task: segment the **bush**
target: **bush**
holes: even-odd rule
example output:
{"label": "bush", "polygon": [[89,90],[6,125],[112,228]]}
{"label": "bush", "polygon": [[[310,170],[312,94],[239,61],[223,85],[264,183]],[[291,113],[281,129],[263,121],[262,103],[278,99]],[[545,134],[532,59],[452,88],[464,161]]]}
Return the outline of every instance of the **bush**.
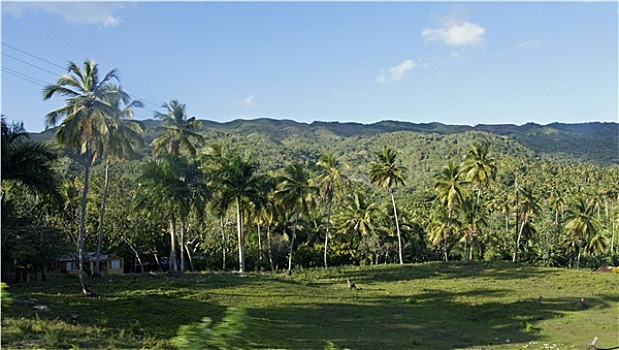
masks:
{"label": "bush", "polygon": [[243,334],[247,326],[246,322],[247,316],[244,308],[229,307],[220,323],[211,327],[213,321],[208,317],[204,317],[201,322],[180,326],[176,337],[171,339],[171,343],[179,349],[243,349],[245,344]]}

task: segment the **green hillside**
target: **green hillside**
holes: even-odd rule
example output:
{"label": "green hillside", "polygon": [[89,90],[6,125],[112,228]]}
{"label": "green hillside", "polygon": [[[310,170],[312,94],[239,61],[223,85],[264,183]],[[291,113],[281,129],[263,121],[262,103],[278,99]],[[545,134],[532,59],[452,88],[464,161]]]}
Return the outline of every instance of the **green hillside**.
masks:
{"label": "green hillside", "polygon": [[[328,148],[337,153],[347,153],[345,149],[338,149],[345,145],[350,146],[349,150],[354,152],[352,144],[371,144],[379,137],[388,141],[393,137],[397,139],[407,134],[411,142],[415,140],[427,143],[460,139],[457,135],[466,135],[483,133],[494,139],[502,139],[513,147],[516,142],[537,156],[572,160],[578,162],[587,162],[602,165],[619,164],[619,123],[586,123],[572,124],[554,123],[546,125],[531,123],[519,126],[510,124],[494,125],[482,124],[474,126],[450,125],[438,123],[425,123],[421,124],[393,121],[383,121],[371,124],[329,122],[315,122],[308,124],[287,120],[278,120],[262,118],[251,120],[236,120],[224,123],[202,120],[204,133],[211,139],[234,137],[246,138],[243,143],[273,147],[282,147],[282,151],[288,148],[298,152],[297,157],[306,158],[315,151],[319,153]],[[36,141],[52,140],[54,131],[51,129],[31,136]],[[433,147],[425,147],[424,152],[418,152],[418,156],[424,159],[431,157]],[[158,122],[146,119],[143,123],[146,129],[153,126]],[[258,153],[266,152],[258,147],[251,147]],[[303,153],[298,146],[308,146]],[[144,137],[149,141],[153,136],[148,134]],[[357,149],[357,155],[350,155],[351,159],[359,156]]]}

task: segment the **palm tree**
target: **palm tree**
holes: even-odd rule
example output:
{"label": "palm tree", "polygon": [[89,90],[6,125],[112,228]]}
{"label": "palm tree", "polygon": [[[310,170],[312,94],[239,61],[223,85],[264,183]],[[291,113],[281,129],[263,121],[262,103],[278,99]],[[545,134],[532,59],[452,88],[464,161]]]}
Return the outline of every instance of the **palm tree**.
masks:
{"label": "palm tree", "polygon": [[53,194],[59,195],[56,189],[56,177],[53,167],[54,162],[58,159],[58,155],[51,145],[34,142],[30,140],[28,134],[24,128],[23,123],[8,125],[3,115],[1,122],[1,168],[2,188],[0,196],[3,204],[6,199],[7,191],[15,184],[19,183],[22,186],[30,193]]}
{"label": "palm tree", "polygon": [[482,143],[474,142],[464,161],[460,166],[462,171],[466,177],[466,181],[473,183],[476,187],[478,192],[476,205],[479,206],[480,197],[483,190],[488,184],[496,178],[497,167],[496,166],[493,159],[488,156],[490,144],[486,139]]}
{"label": "palm tree", "polygon": [[333,201],[336,188],[340,186],[341,175],[339,170],[340,164],[332,153],[329,152],[322,155],[316,165],[319,170],[320,174],[317,181],[322,187],[322,195],[328,206],[327,215],[327,222],[325,238],[324,255],[324,265],[326,269],[328,266],[327,253],[330,231],[330,225]]}
{"label": "palm tree", "polygon": [[375,214],[377,210],[376,203],[372,201],[372,198],[360,190],[356,190],[352,193],[344,197],[344,202],[340,212],[337,217],[340,229],[344,232],[349,233],[354,233],[359,239],[370,235],[374,232],[374,227],[373,223]]}
{"label": "palm tree", "polygon": [[258,169],[258,163],[253,160],[251,154],[247,154],[244,158],[240,153],[237,148],[228,149],[222,144],[215,144],[210,147],[206,154],[205,164],[205,169],[209,174],[212,183],[212,187],[218,188],[217,195],[218,206],[222,209],[221,212],[225,212],[233,202],[236,204],[237,213],[237,226],[239,253],[239,271],[245,273],[245,238],[243,225],[244,221],[244,208],[248,205],[250,201],[260,204],[267,200],[261,200],[259,193],[259,178],[256,173]]}
{"label": "palm tree", "polygon": [[64,118],[55,135],[57,142],[62,146],[67,146],[83,155],[85,159],[84,164],[84,188],[82,193],[78,248],[80,282],[84,294],[89,295],[84,276],[84,242],[86,219],[86,211],[90,166],[103,156],[105,143],[100,141],[112,131],[108,127],[106,116],[114,115],[117,111],[114,106],[110,105],[110,101],[117,99],[125,100],[129,97],[121,90],[110,88],[111,80],[118,80],[116,70],[112,70],[100,79],[98,64],[91,60],[87,59],[81,68],[73,62],[69,63],[67,74],[59,78],[56,83],[43,88],[43,99],[47,100],[54,96],[62,96],[67,98],[64,106],[46,115],[46,126],[56,126],[62,117]]}
{"label": "palm tree", "polygon": [[313,185],[310,180],[310,174],[302,164],[295,162],[284,167],[283,172],[280,177],[279,185],[276,194],[280,199],[282,203],[290,212],[294,218],[294,223],[290,246],[290,252],[288,266],[288,272],[290,273],[292,269],[292,257],[297,228],[298,228],[298,220],[300,215],[308,214],[315,204],[315,198],[318,194],[318,188]]}
{"label": "palm tree", "polygon": [[[149,160],[141,165],[141,174],[137,177],[138,189],[133,205],[135,209],[150,215],[164,215],[169,221],[170,247],[170,273],[184,272],[184,253],[185,248],[184,237],[187,227],[187,218],[192,211],[199,213],[204,211],[205,204],[210,194],[202,178],[202,172],[199,168],[197,162],[181,157],[166,156]],[[180,268],[177,262],[177,243],[180,248]],[[180,235],[177,234],[177,222],[180,218]]]}
{"label": "palm tree", "polygon": [[446,209],[448,215],[447,220],[447,235],[444,236],[444,259],[446,262],[448,258],[447,251],[447,240],[451,227],[450,225],[456,209],[461,207],[470,195],[469,191],[464,187],[469,182],[462,180],[461,175],[460,166],[451,161],[449,161],[434,178],[436,182],[434,187],[437,194],[436,200]]}
{"label": "palm tree", "polygon": [[186,105],[178,102],[177,100],[172,100],[161,107],[166,108],[166,113],[156,112],[154,117],[162,123],[153,130],[162,133],[152,141],[154,148],[154,155],[159,155],[165,152],[175,156],[179,156],[182,149],[188,151],[191,156],[195,156],[197,151],[192,141],[193,140],[199,143],[203,143],[204,139],[200,134],[195,131],[201,127],[203,124],[194,117],[188,118],[186,112]]}
{"label": "palm tree", "polygon": [[515,248],[513,258],[514,263],[518,262],[518,254],[522,238],[524,233],[535,231],[531,221],[533,217],[539,214],[542,210],[537,198],[536,198],[531,190],[527,188],[522,188],[518,191],[523,195],[519,195],[518,212],[517,221],[520,222],[515,244]]}
{"label": "palm tree", "polygon": [[372,161],[370,164],[370,182],[377,185],[379,187],[386,188],[391,198],[393,207],[398,239],[399,258],[400,264],[404,264],[403,255],[402,241],[397,212],[394,194],[395,189],[398,184],[405,185],[406,178],[404,174],[408,169],[405,167],[396,163],[397,153],[392,148],[385,146],[383,148],[383,152],[376,152],[377,161]]}
{"label": "palm tree", "polygon": [[598,221],[595,217],[595,205],[594,201],[587,201],[582,197],[578,197],[568,208],[566,212],[566,218],[568,221],[565,227],[567,233],[578,240],[578,248],[577,269],[579,268],[581,255],[584,241],[588,241],[597,235],[598,227]]}
{"label": "palm tree", "polygon": [[469,197],[463,204],[461,208],[461,213],[462,215],[461,220],[463,235],[462,239],[465,244],[465,249],[468,244],[469,251],[468,252],[468,257],[464,260],[473,260],[473,251],[475,239],[481,236],[482,228],[487,227],[486,210],[481,210],[477,207]]}
{"label": "palm tree", "polygon": [[[106,152],[106,157],[104,183],[100,211],[97,246],[97,250],[94,275],[99,277],[100,271],[99,260],[101,253],[104,217],[108,190],[109,178],[110,158],[121,159],[127,156],[135,156],[134,147],[141,146],[144,144],[143,140],[141,136],[142,128],[140,123],[129,119],[133,118],[133,108],[143,107],[141,102],[137,100],[120,99],[119,96],[107,96],[110,99],[109,104],[115,107],[116,113],[106,116],[109,124],[108,128],[114,131],[107,134],[101,141],[104,145]],[[109,89],[119,89],[114,84],[110,84]]]}

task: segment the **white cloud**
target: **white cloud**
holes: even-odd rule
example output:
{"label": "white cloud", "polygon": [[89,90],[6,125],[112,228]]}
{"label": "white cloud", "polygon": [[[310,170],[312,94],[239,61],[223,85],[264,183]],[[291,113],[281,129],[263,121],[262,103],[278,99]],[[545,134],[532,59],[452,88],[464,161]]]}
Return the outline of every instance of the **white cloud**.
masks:
{"label": "white cloud", "polygon": [[533,39],[525,41],[516,44],[516,48],[517,47],[522,50],[529,50],[537,48],[542,46],[543,44],[542,40],[538,39]]}
{"label": "white cloud", "polygon": [[244,106],[248,108],[253,106],[254,104],[255,106],[255,96],[256,95],[252,94],[243,99],[240,103]]}
{"label": "white cloud", "polygon": [[417,66],[417,64],[410,59],[408,59],[397,65],[387,68],[383,68],[380,73],[376,80],[378,83],[397,82],[401,81],[405,74]]}
{"label": "white cloud", "polygon": [[429,42],[437,42],[452,46],[459,46],[478,45],[483,43],[486,32],[486,29],[480,25],[464,19],[467,11],[459,7],[454,7],[448,14],[437,19],[439,26],[432,28],[424,28],[421,35]]}
{"label": "white cloud", "polygon": [[116,26],[120,24],[120,19],[115,13],[125,5],[117,2],[92,2],[88,1],[74,2],[57,2],[51,1],[49,2],[3,2],[2,7],[2,11],[18,17],[26,13],[33,13],[42,12],[60,16],[69,22],[80,24],[91,25]]}
{"label": "white cloud", "polygon": [[422,36],[429,41],[437,41],[448,45],[457,46],[477,45],[484,42],[485,28],[477,24],[470,22],[464,22],[462,23],[449,25],[436,28],[425,28],[422,32]]}

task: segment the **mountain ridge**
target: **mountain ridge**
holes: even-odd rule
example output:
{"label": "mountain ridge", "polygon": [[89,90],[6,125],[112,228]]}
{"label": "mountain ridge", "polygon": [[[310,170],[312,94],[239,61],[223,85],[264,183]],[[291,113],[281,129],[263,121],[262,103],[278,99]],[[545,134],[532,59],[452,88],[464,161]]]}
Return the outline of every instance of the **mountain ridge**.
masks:
{"label": "mountain ridge", "polygon": [[[200,120],[202,127],[200,131],[204,133],[209,131],[230,134],[246,137],[250,135],[262,134],[278,144],[292,137],[316,138],[318,143],[323,138],[338,138],[365,137],[404,131],[427,134],[448,135],[476,131],[510,138],[540,155],[565,155],[578,158],[582,161],[606,165],[619,163],[619,123],[609,122],[562,123],[556,122],[544,125],[535,123],[527,123],[522,125],[508,124],[480,124],[473,126],[444,124],[439,122],[421,123],[387,120],[366,124],[354,122],[336,122],[316,121],[309,123],[299,122],[288,119],[256,118],[258,119],[238,119],[226,122],[220,122],[209,120]],[[30,134],[35,141],[46,141],[53,138],[53,128],[40,133]],[[146,129],[157,125],[159,121],[149,119],[140,121]],[[144,138],[148,140],[153,137],[147,133]]]}

